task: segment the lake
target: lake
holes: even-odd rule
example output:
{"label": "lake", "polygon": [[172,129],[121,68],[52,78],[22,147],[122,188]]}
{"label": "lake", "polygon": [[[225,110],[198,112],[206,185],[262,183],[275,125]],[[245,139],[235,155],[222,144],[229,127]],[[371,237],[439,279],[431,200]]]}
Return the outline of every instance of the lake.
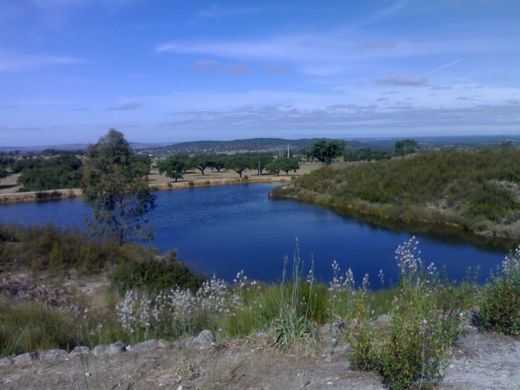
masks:
{"label": "lake", "polygon": [[[377,274],[382,268],[387,284],[397,280],[398,272],[394,257],[394,251],[399,244],[411,237],[414,231],[399,231],[382,228],[340,215],[320,207],[289,201],[268,200],[268,192],[275,186],[271,184],[251,184],[157,192],[157,207],[149,214],[155,235],[151,244],[162,251],[175,249],[179,257],[194,270],[209,275],[213,274],[231,281],[242,268],[250,279],[265,281],[280,281],[284,255],[293,256],[297,237],[305,268],[308,268],[313,257],[315,274],[322,281],[331,280],[331,262],[335,259],[344,271],[350,266],[359,282],[364,273],[369,273],[371,288],[381,288]],[[485,280],[489,274],[503,259],[505,252],[484,247],[477,247],[462,241],[449,240],[417,233],[423,257],[427,263],[434,261],[439,269],[445,266],[448,277],[458,280],[464,278],[467,267],[480,267],[480,281]],[[91,210],[79,199],[40,203],[30,203],[0,206],[0,222],[25,225],[50,223],[63,228],[85,228]]]}

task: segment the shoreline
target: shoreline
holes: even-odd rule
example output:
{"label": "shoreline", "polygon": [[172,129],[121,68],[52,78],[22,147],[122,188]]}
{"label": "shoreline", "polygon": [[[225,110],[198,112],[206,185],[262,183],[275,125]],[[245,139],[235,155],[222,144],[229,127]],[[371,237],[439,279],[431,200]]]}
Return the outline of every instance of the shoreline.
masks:
{"label": "shoreline", "polygon": [[[270,176],[264,177],[252,176],[247,179],[241,178],[222,178],[192,181],[190,180],[158,185],[150,185],[151,191],[166,191],[184,189],[209,187],[229,185],[259,184],[272,183],[289,183],[294,176]],[[82,196],[82,191],[77,187],[72,189],[62,189],[38,191],[19,192],[0,194],[0,206],[23,203],[40,202],[55,200],[74,199]]]}
{"label": "shoreline", "polygon": [[430,215],[427,213],[406,218],[398,214],[399,208],[390,208],[385,211],[393,211],[389,214],[381,213],[381,209],[377,205],[365,203],[361,204],[352,203],[346,204],[338,204],[328,197],[318,193],[308,192],[296,194],[283,192],[288,189],[284,186],[269,192],[269,195],[272,199],[294,201],[322,207],[344,216],[354,218],[377,226],[394,230],[415,230],[421,233],[430,233],[436,235],[445,235],[465,240],[474,245],[482,245],[495,247],[503,249],[511,249],[515,247],[520,239],[520,232],[515,235],[511,232],[497,231],[486,231],[482,232],[471,230],[465,223],[458,221],[454,221],[441,214],[434,213]]}

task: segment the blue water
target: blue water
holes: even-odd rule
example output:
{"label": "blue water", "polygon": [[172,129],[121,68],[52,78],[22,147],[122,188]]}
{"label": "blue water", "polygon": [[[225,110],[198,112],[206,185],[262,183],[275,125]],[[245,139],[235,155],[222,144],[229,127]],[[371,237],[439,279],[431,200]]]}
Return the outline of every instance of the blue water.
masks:
{"label": "blue water", "polygon": [[[377,273],[382,269],[387,283],[397,280],[398,271],[394,257],[394,251],[397,245],[410,238],[413,232],[394,231],[363,223],[353,218],[346,218],[324,208],[290,201],[269,200],[267,194],[274,186],[268,184],[240,185],[157,192],[157,207],[149,214],[155,235],[151,244],[162,251],[175,249],[182,260],[194,269],[208,275],[215,274],[230,281],[242,268],[250,278],[265,281],[275,281],[280,280],[284,255],[293,256],[296,236],[299,241],[301,256],[307,267],[314,258],[316,276],[321,280],[329,280],[331,276],[331,263],[334,258],[344,270],[350,266],[359,281],[364,273],[369,273],[372,288],[381,288]],[[479,266],[481,282],[503,260],[504,252],[485,249],[461,242],[454,242],[417,234],[424,259],[429,262],[434,261],[440,269],[445,264],[448,277],[459,280],[465,277],[466,268]],[[51,223],[60,227],[84,228],[91,211],[80,199],[40,203],[19,204],[0,207],[0,222],[26,225]]]}

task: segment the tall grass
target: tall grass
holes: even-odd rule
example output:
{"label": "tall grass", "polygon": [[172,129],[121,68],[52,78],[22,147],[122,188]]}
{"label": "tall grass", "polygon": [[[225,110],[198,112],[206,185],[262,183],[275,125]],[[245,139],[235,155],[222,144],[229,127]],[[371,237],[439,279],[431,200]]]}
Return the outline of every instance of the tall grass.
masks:
{"label": "tall grass", "polygon": [[518,247],[514,253],[506,257],[497,275],[492,276],[490,282],[485,285],[480,294],[479,298],[477,318],[478,325],[487,330],[491,330],[513,335],[520,335],[520,247]]}
{"label": "tall grass", "polygon": [[401,273],[400,283],[389,311],[390,319],[384,326],[370,321],[371,305],[365,295],[358,295],[355,313],[355,319],[349,337],[353,350],[350,360],[354,366],[366,370],[372,370],[378,372],[392,389],[431,388],[442,376],[443,370],[448,360],[448,352],[454,339],[460,334],[462,321],[473,306],[474,288],[470,283],[457,287],[446,281],[442,281],[434,265],[425,266],[421,258],[417,240],[413,238],[397,248],[396,253]]}
{"label": "tall grass", "polygon": [[[317,336],[317,328],[311,318],[312,315],[313,303],[315,296],[313,291],[314,283],[313,277],[307,278],[306,289],[303,288],[303,264],[300,255],[298,241],[296,241],[296,249],[292,263],[292,277],[288,281],[286,273],[288,260],[287,256],[284,261],[282,282],[280,288],[279,314],[273,319],[271,327],[274,343],[282,349],[289,349],[302,346],[307,347],[311,346],[316,340]],[[309,275],[313,275],[312,267]],[[285,284],[290,281],[289,285]]]}

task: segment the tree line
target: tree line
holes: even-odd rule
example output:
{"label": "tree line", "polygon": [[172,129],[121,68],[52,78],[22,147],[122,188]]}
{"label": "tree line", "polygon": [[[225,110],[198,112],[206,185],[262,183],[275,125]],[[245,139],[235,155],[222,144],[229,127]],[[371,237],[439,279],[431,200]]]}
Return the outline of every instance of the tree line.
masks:
{"label": "tree line", "polygon": [[198,169],[204,176],[207,169],[212,169],[219,172],[224,169],[231,170],[237,173],[241,179],[245,171],[251,170],[255,171],[257,175],[261,175],[267,172],[278,175],[283,171],[287,174],[291,171],[296,171],[300,168],[299,158],[295,157],[279,157],[275,159],[272,154],[264,153],[249,153],[245,154],[235,154],[231,155],[221,154],[201,154],[193,156],[183,155],[173,155],[162,160],[157,164],[160,173],[177,181],[182,178],[185,173],[192,169]]}

